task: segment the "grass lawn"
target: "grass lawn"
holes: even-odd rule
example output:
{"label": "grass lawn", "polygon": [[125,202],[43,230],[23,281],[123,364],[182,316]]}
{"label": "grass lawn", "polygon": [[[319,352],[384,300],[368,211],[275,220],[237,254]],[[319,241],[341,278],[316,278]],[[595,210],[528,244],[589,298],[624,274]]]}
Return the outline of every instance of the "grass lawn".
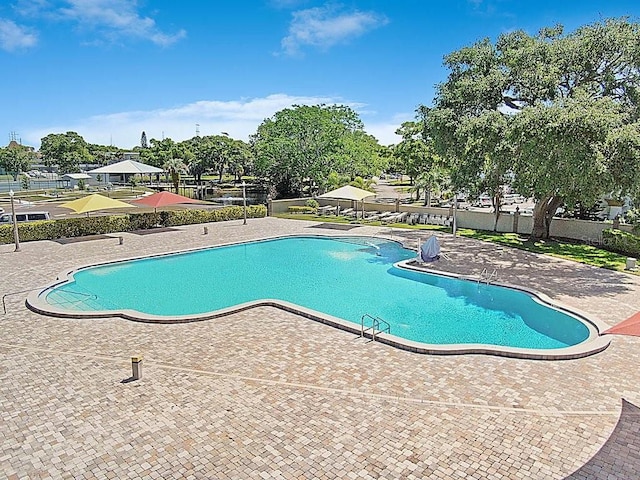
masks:
{"label": "grass lawn", "polygon": [[[528,237],[512,233],[498,233],[461,228],[456,231],[460,236],[494,243],[531,252],[554,256],[610,270],[624,271],[626,264],[626,256],[602,249],[595,246],[567,240],[544,240],[532,241]],[[276,217],[291,219],[343,223],[351,223],[354,221],[343,217],[321,216],[305,214],[280,214]],[[438,231],[448,233],[452,232],[451,228],[437,225],[410,225],[402,223],[396,223],[386,225],[393,228]],[[379,226],[382,222],[365,222],[366,225]],[[626,272],[640,275],[640,272]]]}
{"label": "grass lawn", "polygon": [[[624,271],[627,257],[595,246],[568,240],[557,240],[553,239],[533,241],[527,237],[512,233],[498,233],[459,228],[458,232],[462,236],[495,243],[531,252],[549,255],[571,260],[598,267],[613,270]],[[628,272],[637,274],[639,272]]]}

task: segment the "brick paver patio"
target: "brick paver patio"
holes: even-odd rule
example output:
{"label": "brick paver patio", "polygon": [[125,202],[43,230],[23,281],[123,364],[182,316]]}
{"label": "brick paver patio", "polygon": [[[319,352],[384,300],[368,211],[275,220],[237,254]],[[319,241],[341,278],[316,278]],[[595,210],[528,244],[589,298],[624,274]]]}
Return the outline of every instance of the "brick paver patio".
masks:
{"label": "brick paver patio", "polygon": [[[113,318],[97,320],[60,319],[34,314],[24,306],[25,293],[6,297],[7,314],[0,316],[0,478],[107,478],[325,479],[520,478],[548,479],[637,478],[640,474],[639,408],[640,404],[640,338],[616,336],[605,352],[579,360],[548,362],[475,355],[455,356],[424,356],[361,340],[348,333],[272,308],[258,308],[215,320],[177,325],[150,325]],[[415,245],[415,232],[367,226],[344,232],[308,228],[314,223],[268,219],[210,224],[208,236],[199,225],[151,235],[122,234],[124,245],[115,237],[63,245],[53,242],[22,243],[22,252],[13,252],[13,245],[0,245],[0,295],[48,285],[65,269],[102,261],[291,233],[380,234]],[[475,275],[487,266],[499,269],[499,280],[532,287],[611,325],[640,309],[640,278],[442,234],[442,244],[449,257],[435,267]],[[131,382],[131,356],[143,355],[143,379]]]}

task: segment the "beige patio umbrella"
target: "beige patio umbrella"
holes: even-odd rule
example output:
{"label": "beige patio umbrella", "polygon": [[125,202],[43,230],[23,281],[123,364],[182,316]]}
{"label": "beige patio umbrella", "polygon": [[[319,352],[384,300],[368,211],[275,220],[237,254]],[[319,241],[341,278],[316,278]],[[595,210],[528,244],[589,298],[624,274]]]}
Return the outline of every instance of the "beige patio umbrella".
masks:
{"label": "beige patio umbrella", "polygon": [[364,218],[364,199],[371,196],[377,195],[373,192],[372,192],[355,187],[350,185],[347,185],[331,191],[330,191],[318,196],[318,198],[345,199],[355,201],[360,201],[362,204],[362,214]]}
{"label": "beige patio umbrella", "polygon": [[97,194],[91,194],[71,201],[60,204],[61,207],[69,208],[73,210],[77,213],[87,213],[94,211],[119,208],[133,208],[133,206],[127,203]]}

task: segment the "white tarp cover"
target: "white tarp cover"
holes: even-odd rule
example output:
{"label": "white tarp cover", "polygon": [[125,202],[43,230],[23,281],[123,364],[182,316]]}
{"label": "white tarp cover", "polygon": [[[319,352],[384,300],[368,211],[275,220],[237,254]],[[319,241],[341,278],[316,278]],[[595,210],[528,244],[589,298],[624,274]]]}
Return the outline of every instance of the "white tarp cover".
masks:
{"label": "white tarp cover", "polygon": [[440,255],[440,246],[438,241],[435,236],[431,236],[421,245],[420,252],[420,259],[425,262],[430,262],[434,261],[438,259]]}
{"label": "white tarp cover", "polygon": [[94,174],[145,174],[162,173],[163,169],[130,160],[125,160],[123,161],[91,170],[87,173]]}
{"label": "white tarp cover", "polygon": [[350,185],[347,185],[334,190],[330,191],[318,196],[319,198],[343,199],[357,201],[361,201],[365,198],[377,195],[373,192],[372,192],[354,187]]}

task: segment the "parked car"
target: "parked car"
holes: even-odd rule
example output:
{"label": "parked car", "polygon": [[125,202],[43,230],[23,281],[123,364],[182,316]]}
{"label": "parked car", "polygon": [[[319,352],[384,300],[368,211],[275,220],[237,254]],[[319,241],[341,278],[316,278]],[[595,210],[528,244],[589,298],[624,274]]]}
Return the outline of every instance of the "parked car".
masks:
{"label": "parked car", "polygon": [[[50,220],[50,216],[49,212],[37,212],[33,212],[19,213],[16,214],[16,218],[17,222],[28,222],[42,220]],[[13,219],[11,213],[2,213],[0,216],[0,224],[12,223]]]}
{"label": "parked car", "polygon": [[[445,202],[440,204],[440,207],[449,207],[453,206],[454,202],[453,199],[450,199]],[[462,207],[461,206],[464,202],[465,204],[465,200],[461,198],[457,198],[456,201],[458,207]]]}
{"label": "parked car", "polygon": [[492,207],[492,202],[491,198],[487,195],[482,195],[476,200],[472,203],[472,206],[481,207]]}
{"label": "parked car", "polygon": [[503,204],[507,205],[511,205],[515,203],[522,203],[524,202],[524,198],[522,195],[518,194],[505,194],[503,198]]}

